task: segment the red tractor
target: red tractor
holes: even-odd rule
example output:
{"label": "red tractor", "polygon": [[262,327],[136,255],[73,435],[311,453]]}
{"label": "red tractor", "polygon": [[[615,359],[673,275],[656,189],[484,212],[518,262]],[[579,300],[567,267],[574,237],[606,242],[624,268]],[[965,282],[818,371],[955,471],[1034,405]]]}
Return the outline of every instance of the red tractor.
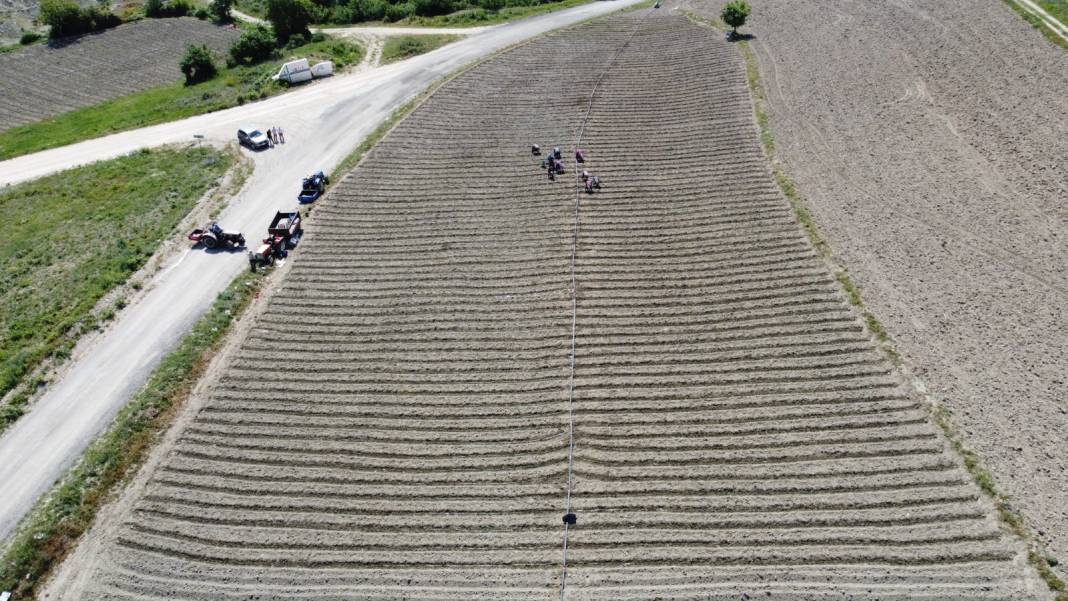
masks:
{"label": "red tractor", "polygon": [[246,242],[244,236],[240,232],[224,230],[217,222],[212,222],[208,227],[195,229],[188,235],[188,239],[202,245],[208,249],[212,249],[224,247],[233,248],[240,248],[244,247]]}
{"label": "red tractor", "polygon": [[289,249],[296,246],[303,232],[299,211],[278,211],[268,227],[268,235],[257,249],[249,252],[250,269],[255,272],[259,266],[268,266],[273,264],[276,259],[283,258],[287,255]]}

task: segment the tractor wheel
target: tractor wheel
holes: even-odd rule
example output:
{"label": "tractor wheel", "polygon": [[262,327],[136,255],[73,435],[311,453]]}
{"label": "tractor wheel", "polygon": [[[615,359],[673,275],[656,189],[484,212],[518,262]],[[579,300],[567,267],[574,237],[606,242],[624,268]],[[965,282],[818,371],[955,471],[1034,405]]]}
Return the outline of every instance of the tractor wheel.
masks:
{"label": "tractor wheel", "polygon": [[244,237],[245,236],[239,236],[236,241],[236,245],[241,248],[245,247],[246,245],[246,241]]}
{"label": "tractor wheel", "polygon": [[210,234],[205,234],[201,239],[201,240],[206,249],[214,249],[218,244],[218,239],[214,235]]}

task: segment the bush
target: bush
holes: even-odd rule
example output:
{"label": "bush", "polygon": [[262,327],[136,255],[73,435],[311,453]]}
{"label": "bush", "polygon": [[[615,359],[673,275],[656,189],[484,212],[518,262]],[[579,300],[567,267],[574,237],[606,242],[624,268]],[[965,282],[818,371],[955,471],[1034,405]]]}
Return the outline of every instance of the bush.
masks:
{"label": "bush", "polygon": [[414,14],[415,10],[414,6],[408,2],[403,3],[393,4],[388,5],[385,13],[384,20],[388,22],[396,22],[412,16]]}
{"label": "bush", "polygon": [[744,25],[746,20],[750,13],[750,7],[745,0],[730,0],[724,7],[721,12],[721,19],[728,25],[732,27],[732,34],[736,34],[738,28]]}
{"label": "bush", "polygon": [[350,3],[353,13],[352,20],[357,22],[364,21],[380,21],[384,19],[389,5],[385,0],[356,0]]}
{"label": "bush", "polygon": [[215,65],[213,53],[206,45],[195,46],[190,44],[186,48],[186,53],[180,64],[180,68],[185,77],[187,86],[193,84],[208,80],[216,74],[217,70]]}
{"label": "bush", "polygon": [[286,42],[294,35],[298,34],[302,35],[309,34],[308,27],[317,11],[315,6],[308,0],[267,0],[267,19],[272,23],[277,40],[282,43]]}
{"label": "bush", "polygon": [[411,0],[414,4],[414,14],[421,16],[431,17],[446,14],[453,12],[451,4],[449,0]]}
{"label": "bush", "polygon": [[70,0],[42,0],[40,6],[39,20],[50,27],[49,38],[58,38],[101,30],[119,25],[121,21],[117,16],[104,9],[94,6],[83,9]]}
{"label": "bush", "polygon": [[41,39],[43,36],[36,32],[31,31],[27,31],[22,33],[19,43],[22,45],[29,45],[34,43]]}
{"label": "bush", "polygon": [[210,16],[208,11],[203,8],[199,8],[195,11],[194,15],[197,19],[202,20],[208,20]]}
{"label": "bush", "polygon": [[196,9],[189,0],[176,0],[166,3],[162,0],[146,0],[143,7],[144,12],[146,17],[155,18],[169,18],[186,16],[195,13]]}
{"label": "bush", "polygon": [[231,22],[233,18],[231,12],[232,10],[233,0],[213,0],[209,6],[209,10],[214,20],[224,23]]}
{"label": "bush", "polygon": [[505,7],[506,3],[505,0],[479,0],[479,6],[483,9],[489,11],[495,12]]}
{"label": "bush", "polygon": [[251,64],[268,59],[274,54],[276,47],[275,33],[265,26],[259,24],[256,28],[244,31],[239,39],[229,49],[230,56],[234,64]]}

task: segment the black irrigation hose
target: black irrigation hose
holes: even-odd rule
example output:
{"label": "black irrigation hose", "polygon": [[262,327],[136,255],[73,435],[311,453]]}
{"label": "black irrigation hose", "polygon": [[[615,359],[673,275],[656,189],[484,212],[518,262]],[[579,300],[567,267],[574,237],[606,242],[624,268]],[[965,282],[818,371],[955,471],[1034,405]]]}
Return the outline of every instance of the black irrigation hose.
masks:
{"label": "black irrigation hose", "polygon": [[[566,491],[560,593],[560,601],[565,601],[567,580],[569,528],[576,520],[571,511],[572,484],[573,480],[574,432],[573,402],[574,396],[574,380],[576,357],[577,291],[576,276],[576,260],[580,221],[581,196],[583,189],[580,180],[579,162],[576,155],[573,159],[575,171],[575,199],[573,223],[570,267],[572,308],[570,370],[568,388],[569,445],[568,456],[567,483]],[[645,20],[656,8],[652,8],[642,17],[606,66],[600,73],[592,89],[586,111],[579,128],[574,149],[580,149],[582,140],[593,106],[597,91],[603,80],[626,48],[627,48]]]}

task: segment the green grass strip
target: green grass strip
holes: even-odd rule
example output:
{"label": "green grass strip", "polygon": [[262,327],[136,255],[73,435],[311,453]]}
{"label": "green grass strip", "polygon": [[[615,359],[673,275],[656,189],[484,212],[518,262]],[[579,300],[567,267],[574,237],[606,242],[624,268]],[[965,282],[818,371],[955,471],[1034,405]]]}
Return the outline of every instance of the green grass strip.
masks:
{"label": "green grass strip", "polygon": [[423,17],[417,16],[399,21],[398,25],[437,27],[456,27],[493,25],[558,11],[586,4],[593,0],[564,0],[557,2],[550,2],[540,3],[529,6],[517,6],[505,7],[495,11],[479,8],[475,8],[458,11],[450,14],[432,17]]}
{"label": "green grass strip", "polygon": [[232,324],[247,307],[260,288],[265,274],[244,272],[221,293],[208,311],[179,343],[178,347],[163,359],[146,384],[119,413],[105,433],[92,443],[81,461],[39,502],[20,527],[0,561],[0,590],[11,590],[15,600],[33,598],[45,576],[70,552],[81,535],[88,530],[103,503],[137,472],[154,443],[169,426]]}
{"label": "green grass strip", "polygon": [[[6,159],[120,132],[177,120],[224,109],[283,93],[289,89],[286,85],[271,79],[283,62],[281,58],[256,65],[224,68],[211,80],[190,87],[180,82],[127,95],[96,105],[64,113],[48,120],[16,127],[0,133],[0,161]],[[345,40],[328,39],[310,43],[284,53],[283,57],[298,56],[307,58],[312,62],[323,60],[333,61],[336,71],[361,62],[365,51],[362,46]],[[176,58],[175,75],[180,76]]]}
{"label": "green grass strip", "polygon": [[124,301],[100,314],[93,314],[100,300],[143,266],[205,194],[234,165],[234,155],[208,147],[189,147],[182,149],[167,148],[141,152],[76,168],[0,189],[0,214],[4,214],[4,242],[0,247],[0,351],[0,397],[20,388],[0,409],[0,432],[19,417],[29,396],[42,382],[22,382],[48,357],[64,359],[82,334],[97,327],[98,321],[109,319]]}
{"label": "green grass strip", "polygon": [[387,64],[429,52],[461,38],[459,35],[434,34],[430,35],[401,35],[388,37],[383,45],[380,64]]}
{"label": "green grass strip", "polygon": [[[864,303],[859,286],[853,281],[845,267],[835,258],[827,241],[820,231],[796,186],[783,169],[777,155],[769,116],[766,110],[766,98],[761,81],[756,57],[747,41],[741,39],[737,43],[745,62],[747,80],[753,100],[755,114],[763,147],[771,165],[773,177],[788,200],[805,232],[817,250],[835,269],[835,275],[849,301],[860,313],[868,329],[880,342],[880,346],[896,365],[900,365],[901,361],[886,330]],[[964,444],[962,437],[952,421],[950,411],[943,405],[935,405],[932,410],[933,420],[943,431],[948,441],[962,459],[965,467],[983,492],[993,500],[1002,523],[1030,545],[1029,560],[1055,595],[1055,601],[1068,601],[1065,584],[1050,568],[1057,563],[1056,558],[1042,555],[1032,550],[1041,546],[1027,529],[1020,514],[1011,508],[1007,497],[997,490],[993,476],[983,465],[978,455]],[[687,12],[688,19],[698,24],[715,28],[725,33],[729,30],[723,23]]]}
{"label": "green grass strip", "polygon": [[[1068,41],[1056,33],[1040,18],[1023,7],[1013,0],[1005,0],[1003,1],[1023,19],[1041,32],[1046,39],[1065,50],[1068,50]],[[1038,0],[1037,4],[1062,23],[1068,25],[1068,0]]]}

